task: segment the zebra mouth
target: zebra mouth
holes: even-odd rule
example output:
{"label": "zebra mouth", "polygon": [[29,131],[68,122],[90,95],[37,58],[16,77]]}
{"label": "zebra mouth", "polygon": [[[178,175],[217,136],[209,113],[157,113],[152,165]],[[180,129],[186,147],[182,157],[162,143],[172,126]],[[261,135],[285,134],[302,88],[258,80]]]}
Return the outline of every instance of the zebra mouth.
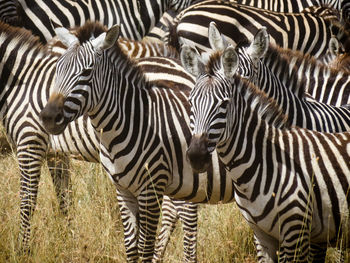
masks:
{"label": "zebra mouth", "polygon": [[211,160],[211,155],[209,151],[208,150],[208,137],[206,133],[199,135],[194,135],[192,138],[186,154],[187,154],[187,158],[194,172],[199,173],[205,172],[208,168]]}
{"label": "zebra mouth", "polygon": [[58,94],[53,94],[50,98],[48,102],[40,114],[40,118],[46,131],[51,134],[57,135],[63,132],[66,127],[68,123],[65,118],[64,116],[63,109],[64,100],[63,96]]}

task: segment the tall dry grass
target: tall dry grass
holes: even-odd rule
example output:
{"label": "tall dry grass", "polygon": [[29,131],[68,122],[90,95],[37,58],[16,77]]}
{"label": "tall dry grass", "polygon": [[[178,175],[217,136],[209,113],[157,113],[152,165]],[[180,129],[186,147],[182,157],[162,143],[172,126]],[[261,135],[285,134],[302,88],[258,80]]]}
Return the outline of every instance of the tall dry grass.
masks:
{"label": "tall dry grass", "polygon": [[[125,262],[125,256],[122,227],[114,187],[103,171],[100,165],[83,162],[74,161],[71,168],[72,188],[72,203],[67,217],[61,215],[59,209],[51,179],[45,164],[42,170],[37,206],[32,223],[31,255],[23,255],[18,253],[19,215],[19,171],[15,156],[11,154],[0,159],[0,263],[5,262],[15,263],[26,262]],[[256,262],[256,258],[252,232],[241,216],[234,203],[217,205],[202,205],[199,212],[198,255],[198,261],[205,263],[220,262],[224,263],[229,262]],[[167,249],[164,262],[169,263],[181,262],[182,256],[182,233],[181,226],[179,223],[173,234]],[[329,253],[327,262],[336,262],[340,252],[334,249]]]}
{"label": "tall dry grass", "polygon": [[[125,262],[125,253],[123,241],[123,235],[114,186],[102,170],[101,165],[78,161],[74,161],[71,168],[72,190],[72,204],[69,210],[68,217],[61,215],[50,175],[46,165],[43,166],[36,211],[32,223],[31,255],[27,256],[17,253],[19,228],[19,169],[15,158],[12,154],[0,159],[0,262],[114,262]],[[199,262],[255,262],[255,254],[252,239],[252,233],[243,220],[235,205],[232,203],[223,205],[203,205],[199,211],[198,256]],[[164,263],[182,262],[182,231],[181,226],[179,222],[166,251]]]}

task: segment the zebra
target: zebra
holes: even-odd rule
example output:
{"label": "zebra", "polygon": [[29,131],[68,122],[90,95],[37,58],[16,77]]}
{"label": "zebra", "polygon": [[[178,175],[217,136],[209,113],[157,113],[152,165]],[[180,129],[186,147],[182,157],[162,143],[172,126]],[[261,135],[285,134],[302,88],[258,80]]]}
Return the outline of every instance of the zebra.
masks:
{"label": "zebra", "polygon": [[[283,111],[289,118],[291,125],[324,132],[344,132],[350,130],[350,111],[346,108],[336,107],[315,101],[306,100],[304,91],[305,85],[302,78],[299,78],[295,68],[290,66],[289,62],[293,57],[286,57],[282,55],[282,48],[269,43],[269,36],[265,28],[261,28],[256,34],[252,42],[248,44],[241,44],[236,47],[236,50],[239,55],[240,64],[238,70],[239,74],[248,79],[256,85],[279,104]],[[210,44],[214,50],[222,50],[226,45],[224,38],[216,27],[215,23],[211,22],[208,31],[209,40]],[[297,50],[291,52],[299,53]]]}
{"label": "zebra", "polygon": [[[256,237],[257,247],[260,251],[258,255],[259,262],[304,262],[317,261],[320,255],[324,260],[324,249],[329,244],[333,245],[341,231],[347,236],[349,224],[348,218],[350,201],[348,195],[350,179],[349,175],[350,165],[349,147],[350,133],[323,133],[295,127],[291,128],[285,123],[286,117],[276,103],[250,82],[236,74],[240,58],[233,47],[229,46],[223,50],[212,53],[208,61],[205,64],[195,50],[188,46],[184,46],[181,52],[181,60],[184,67],[196,77],[196,83],[189,97],[191,108],[190,126],[192,131],[192,138],[187,153],[193,169],[199,173],[204,171],[208,165],[207,160],[213,152],[218,154],[235,186],[235,200],[243,216],[251,227]],[[276,121],[272,124],[267,122],[271,119]]]}
{"label": "zebra", "polygon": [[0,0],[0,21],[13,25],[17,25],[18,21],[17,10],[17,1],[15,0]]}
{"label": "zebra", "polygon": [[342,45],[348,50],[349,44],[348,31],[344,31],[344,28],[335,13],[334,19],[326,19],[322,16],[317,15],[320,11],[315,14],[311,12],[295,13],[279,13],[248,6],[216,0],[211,0],[198,3],[191,6],[178,14],[175,19],[174,26],[176,28],[171,30],[176,32],[169,35],[168,43],[174,43],[178,49],[180,44],[186,44],[194,46],[201,52],[210,50],[207,34],[209,23],[213,21],[221,29],[223,34],[234,46],[242,42],[246,42],[253,38],[255,34],[261,27],[265,26],[271,38],[271,43],[276,44],[282,47],[309,53],[317,58],[326,54],[328,49],[328,44],[331,37],[335,35]]}
{"label": "zebra", "polygon": [[[22,246],[25,250],[29,250],[30,222],[35,208],[41,164],[47,154],[48,164],[62,212],[67,214],[69,186],[69,156],[91,162],[99,162],[99,134],[95,133],[89,118],[84,116],[71,123],[62,136],[49,136],[40,123],[38,114],[47,100],[55,78],[55,72],[56,62],[60,54],[49,52],[49,50],[56,50],[53,42],[51,47],[44,46],[28,31],[10,26],[0,22],[0,53],[1,61],[0,65],[1,93],[1,119],[8,138],[14,146],[18,160],[21,176],[21,216],[20,233]],[[180,211],[178,216],[184,223],[184,261],[194,262],[196,238],[194,234],[196,227],[193,223],[196,219],[196,205],[188,203],[184,205],[183,201],[171,200],[167,199],[163,204],[163,218],[167,221],[161,230],[162,234],[159,238],[156,255],[160,261],[165,248],[167,237],[167,229],[171,221],[174,225],[177,218],[173,218],[175,207]],[[164,54],[171,56],[177,56],[172,49],[167,50],[158,43],[153,46],[146,42],[128,41],[120,38],[119,43],[123,50],[134,57],[148,56]],[[91,35],[98,34],[105,31],[104,27],[97,23],[88,23],[80,30],[86,33],[85,38],[89,39]],[[189,217],[182,216],[184,209]],[[39,94],[34,98],[32,94]]]}
{"label": "zebra", "polygon": [[329,0],[331,1],[323,0],[304,0],[300,1],[280,0],[271,0],[267,1],[257,0],[230,0],[230,2],[234,2],[240,4],[247,5],[263,9],[269,10],[277,12],[292,13],[297,13],[305,11],[308,7],[313,6],[327,6],[335,9],[340,10],[344,7],[341,0]]}
{"label": "zebra", "polygon": [[[137,61],[131,60],[120,51],[119,46],[114,44],[119,32],[117,26],[109,29],[107,33],[80,45],[76,37],[63,28],[57,30],[57,34],[68,47],[57,63],[56,88],[45,107],[41,112],[41,118],[44,126],[48,132],[57,134],[65,130],[66,124],[87,111],[96,132],[102,131],[100,159],[103,166],[119,190],[118,200],[120,207],[124,230],[127,260],[134,263],[139,257],[146,262],[151,261],[154,244],[154,237],[159,214],[159,207],[164,193],[173,198],[199,203],[233,202],[234,198],[233,182],[226,177],[226,173],[214,155],[211,167],[204,176],[193,173],[185,154],[189,142],[190,132],[188,124],[189,105],[186,99],[195,81],[180,65],[178,60],[161,57],[145,58]],[[162,64],[172,68],[162,72]],[[87,97],[77,95],[84,93]]]}
{"label": "zebra", "polygon": [[87,1],[40,0],[36,1],[26,0],[19,0],[17,10],[19,21],[19,25],[31,30],[34,34],[38,35],[43,43],[45,43],[55,36],[54,29],[51,21],[64,27],[71,28],[84,25],[85,21],[99,21],[103,24],[109,27],[117,23],[121,25],[121,35],[129,39],[140,40],[152,29],[159,20],[165,11],[172,9],[178,12],[189,6],[193,0],[113,0],[101,1],[97,0]]}

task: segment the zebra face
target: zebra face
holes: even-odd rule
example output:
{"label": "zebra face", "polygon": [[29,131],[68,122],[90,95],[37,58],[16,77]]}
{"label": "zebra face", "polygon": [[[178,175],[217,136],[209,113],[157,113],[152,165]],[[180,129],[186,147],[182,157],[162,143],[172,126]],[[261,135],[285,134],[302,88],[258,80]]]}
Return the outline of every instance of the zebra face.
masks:
{"label": "zebra face", "polygon": [[236,71],[238,64],[238,56],[235,51],[231,46],[225,49],[223,52],[219,51],[212,54],[205,66],[202,60],[196,52],[188,46],[184,46],[181,52],[180,57],[185,69],[197,77],[195,86],[190,95],[189,100],[191,106],[190,121],[190,125],[192,132],[192,138],[187,152],[187,156],[193,169],[197,172],[204,172],[208,167],[210,159],[210,155],[218,145],[224,142],[228,136],[227,124],[228,114],[231,108],[231,80]]}
{"label": "zebra face", "polygon": [[225,141],[226,135],[226,123],[228,110],[230,107],[230,101],[229,89],[223,88],[232,86],[227,79],[205,75],[198,79],[195,87],[192,91],[189,100],[191,106],[190,121],[190,125],[192,132],[192,138],[187,152],[187,156],[193,169],[198,172],[203,172],[206,170],[210,160],[211,153],[215,150],[216,146]]}
{"label": "zebra face", "polygon": [[58,32],[58,36],[62,42],[69,46],[67,50],[59,59],[56,66],[56,80],[53,94],[50,97],[48,102],[40,114],[41,119],[46,130],[52,134],[59,134],[63,132],[68,123],[76,119],[86,113],[90,111],[97,102],[99,97],[98,86],[94,80],[95,71],[99,68],[99,62],[103,54],[104,50],[109,48],[114,45],[119,35],[119,26],[111,28],[107,33],[103,33],[98,37],[80,45],[79,40],[67,30],[63,28],[62,32]]}

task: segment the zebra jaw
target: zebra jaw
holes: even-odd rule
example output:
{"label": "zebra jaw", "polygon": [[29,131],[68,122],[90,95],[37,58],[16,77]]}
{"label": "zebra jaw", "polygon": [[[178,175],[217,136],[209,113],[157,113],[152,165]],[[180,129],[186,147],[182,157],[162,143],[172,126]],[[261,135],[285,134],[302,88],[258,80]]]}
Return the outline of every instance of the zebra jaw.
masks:
{"label": "zebra jaw", "polygon": [[48,102],[40,114],[40,118],[47,132],[51,134],[57,135],[63,132],[66,127],[68,123],[65,119],[64,117],[63,110],[64,102],[65,100],[63,95],[61,94],[55,93],[50,96],[50,97]]}
{"label": "zebra jaw", "polygon": [[190,144],[187,150],[187,158],[194,172],[201,173],[206,172],[210,164],[211,158],[210,152],[208,150],[208,135],[205,133],[201,134],[196,134],[192,136]]}

